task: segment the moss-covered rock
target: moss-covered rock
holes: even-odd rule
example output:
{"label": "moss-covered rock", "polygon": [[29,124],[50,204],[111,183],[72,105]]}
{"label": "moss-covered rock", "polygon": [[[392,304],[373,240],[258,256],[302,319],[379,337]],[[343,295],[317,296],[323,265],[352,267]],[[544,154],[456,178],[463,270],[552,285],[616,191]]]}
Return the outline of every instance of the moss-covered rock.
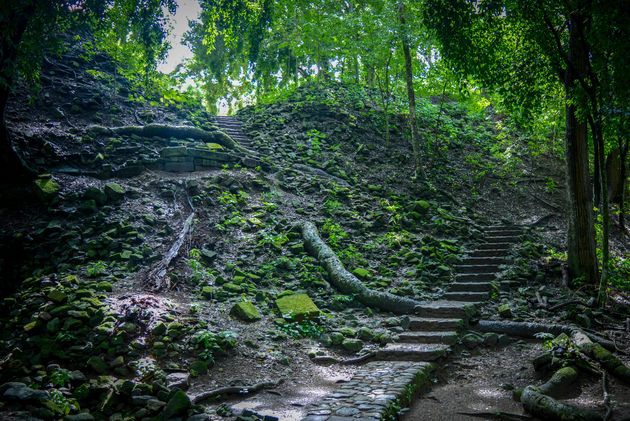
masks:
{"label": "moss-covered rock", "polygon": [[320,313],[320,311],[307,294],[294,294],[281,297],[275,301],[277,308],[283,316],[287,316],[295,320],[311,319],[317,317]]}
{"label": "moss-covered rock", "polygon": [[354,275],[360,279],[364,280],[369,278],[370,276],[370,271],[364,268],[355,268],[352,272]]}
{"label": "moss-covered rock", "polygon": [[247,301],[243,301],[235,304],[232,308],[229,314],[236,318],[247,322],[251,322],[256,321],[261,319],[260,313],[253,303]]}
{"label": "moss-covered rock", "polygon": [[104,192],[106,195],[108,200],[112,202],[117,202],[121,200],[126,195],[126,191],[120,184],[113,182],[109,182],[104,187]]}
{"label": "moss-covered rock", "polygon": [[57,196],[59,192],[60,188],[59,184],[51,177],[42,177],[34,181],[34,187],[37,195],[44,201],[49,202],[54,200]]}
{"label": "moss-covered rock", "polygon": [[163,419],[167,420],[179,416],[186,415],[188,411],[192,405],[191,401],[187,394],[181,390],[177,390],[171,397],[167,403],[162,414]]}

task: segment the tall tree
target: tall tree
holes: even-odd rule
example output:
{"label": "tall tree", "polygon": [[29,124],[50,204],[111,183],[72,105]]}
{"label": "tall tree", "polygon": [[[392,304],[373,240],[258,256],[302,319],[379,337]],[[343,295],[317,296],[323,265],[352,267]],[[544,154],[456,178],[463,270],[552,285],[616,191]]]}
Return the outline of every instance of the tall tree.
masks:
{"label": "tall tree", "polygon": [[[485,86],[494,88],[522,108],[536,107],[536,102],[549,91],[547,87],[554,79],[564,87],[566,114],[565,141],[568,193],[568,260],[569,272],[572,279],[581,279],[596,288],[599,277],[595,246],[592,191],[589,175],[588,128],[590,122],[592,138],[601,146],[601,99],[594,76],[597,72],[592,62],[599,56],[613,53],[618,56],[622,48],[619,43],[593,43],[593,21],[601,21],[601,10],[627,16],[621,2],[615,0],[596,2],[589,0],[570,0],[565,2],[516,0],[471,2],[464,0],[427,0],[426,17],[442,45],[442,52],[451,64],[481,81]],[[611,28],[599,24],[597,30],[611,35]]]}

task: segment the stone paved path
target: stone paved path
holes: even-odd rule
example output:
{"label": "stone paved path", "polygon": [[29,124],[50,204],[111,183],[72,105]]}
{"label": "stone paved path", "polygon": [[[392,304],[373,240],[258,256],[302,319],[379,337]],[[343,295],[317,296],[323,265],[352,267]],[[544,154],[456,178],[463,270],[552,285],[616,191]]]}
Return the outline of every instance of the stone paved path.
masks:
{"label": "stone paved path", "polygon": [[379,350],[376,357],[379,361],[368,363],[347,383],[318,403],[307,409],[307,417],[302,421],[327,421],[396,419],[396,407],[404,407],[412,394],[429,381],[434,365],[427,362],[446,357],[458,340],[459,335],[475,312],[478,304],[488,299],[495,283],[497,274],[502,271],[502,265],[509,263],[507,256],[512,245],[519,241],[522,229],[515,226],[490,226],[485,229],[485,242],[469,253],[456,268],[455,278],[442,300],[428,302],[417,308],[407,331],[399,335],[399,341]]}

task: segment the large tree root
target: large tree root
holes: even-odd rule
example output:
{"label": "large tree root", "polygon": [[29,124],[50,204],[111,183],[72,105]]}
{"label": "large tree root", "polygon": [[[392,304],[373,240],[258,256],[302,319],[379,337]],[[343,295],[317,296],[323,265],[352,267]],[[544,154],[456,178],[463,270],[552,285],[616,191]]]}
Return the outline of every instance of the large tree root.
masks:
{"label": "large tree root", "polygon": [[153,137],[185,139],[189,138],[207,143],[217,143],[231,149],[240,149],[235,141],[226,134],[220,131],[208,131],[192,126],[177,126],[161,124],[149,124],[142,126],[134,126],[106,127],[97,125],[91,126],[87,129],[92,133],[99,134],[115,134],[127,136],[136,135],[142,137]]}
{"label": "large tree root", "polygon": [[578,331],[574,331],[572,334],[572,340],[582,352],[596,361],[608,372],[625,383],[630,385],[630,368],[623,363],[620,359],[615,356],[601,345],[592,341],[584,332]]}
{"label": "large tree root", "polygon": [[262,382],[249,386],[234,386],[224,387],[205,392],[202,393],[192,398],[192,403],[197,404],[200,402],[211,399],[215,399],[219,397],[226,397],[232,395],[241,395],[241,396],[255,393],[264,389],[272,389],[277,387],[285,381],[281,379],[276,382],[271,381],[267,382]]}
{"label": "large tree root", "polygon": [[167,271],[173,259],[179,255],[179,252],[186,239],[193,224],[195,214],[193,211],[186,219],[178,237],[166,254],[147,274],[147,282],[152,283],[155,289],[159,290],[166,286],[166,290],[170,288],[170,282],[166,276]]}
{"label": "large tree root", "polygon": [[553,398],[542,393],[540,389],[533,386],[527,386],[523,391],[521,395],[521,402],[525,410],[529,413],[544,420],[571,421],[600,421],[604,418],[596,412],[583,409],[560,402]]}
{"label": "large tree root", "polygon": [[422,303],[412,299],[400,297],[392,294],[369,289],[357,278],[345,269],[342,263],[331,249],[325,243],[320,237],[316,227],[312,222],[304,222],[302,226],[302,232],[304,244],[306,249],[310,255],[318,259],[329,275],[331,284],[340,291],[347,294],[352,294],[364,305],[399,314],[406,314],[413,313],[415,307],[422,305]]}
{"label": "large tree root", "polygon": [[[572,335],[574,331],[579,330],[576,326],[567,325],[547,324],[528,322],[500,321],[494,320],[481,320],[473,328],[481,332],[488,332],[501,333],[513,336],[528,338],[535,338],[538,333],[548,333],[556,336],[564,333],[568,335]],[[615,350],[615,344],[611,341],[605,339],[597,335],[589,333],[583,333],[593,341],[610,350]]]}

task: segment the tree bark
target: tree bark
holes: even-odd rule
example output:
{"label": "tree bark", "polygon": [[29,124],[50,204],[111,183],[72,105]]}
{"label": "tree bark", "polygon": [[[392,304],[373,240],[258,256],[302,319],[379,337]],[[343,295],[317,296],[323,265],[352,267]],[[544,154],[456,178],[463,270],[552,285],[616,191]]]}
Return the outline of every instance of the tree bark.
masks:
{"label": "tree bark", "polygon": [[305,248],[310,255],[318,259],[330,277],[330,283],[337,289],[346,294],[353,294],[364,305],[399,314],[413,314],[416,307],[421,305],[421,302],[411,299],[397,296],[389,293],[371,290],[352,274],[348,272],[333,251],[324,242],[319,235],[316,226],[310,222],[305,222],[302,226],[302,234]]}
{"label": "tree bark", "polygon": [[20,157],[13,147],[6,124],[6,109],[13,84],[16,70],[16,60],[20,43],[27,28],[29,21],[35,10],[35,6],[30,2],[24,2],[19,6],[11,6],[3,7],[0,19],[0,25],[3,29],[0,35],[0,180],[23,181],[32,179],[34,172]]}
{"label": "tree bark", "polygon": [[426,179],[423,169],[420,156],[420,151],[419,136],[416,121],[416,108],[415,93],[413,85],[413,69],[410,45],[406,30],[406,25],[405,8],[403,2],[398,2],[399,19],[401,34],[401,44],[405,62],[405,72],[409,111],[409,123],[411,131],[411,142],[414,158],[415,171],[420,173]]}
{"label": "tree bark", "polygon": [[624,238],[626,234],[625,225],[625,209],[627,173],[627,159],[630,143],[629,139],[626,137],[622,148],[622,134],[621,132],[617,135],[619,136],[620,162],[620,167],[621,189],[619,207],[620,212],[619,215],[619,224]]}
{"label": "tree bark", "polygon": [[581,280],[591,287],[596,288],[598,284],[598,273],[595,246],[592,193],[590,185],[588,166],[588,148],[587,125],[584,119],[578,118],[576,106],[574,102],[577,97],[578,78],[585,74],[588,60],[588,52],[583,48],[579,38],[579,30],[578,26],[583,24],[584,17],[576,11],[572,13],[569,22],[569,64],[565,73],[566,113],[566,152],[568,204],[570,204],[568,230],[568,268],[570,280],[575,284],[576,280]]}

